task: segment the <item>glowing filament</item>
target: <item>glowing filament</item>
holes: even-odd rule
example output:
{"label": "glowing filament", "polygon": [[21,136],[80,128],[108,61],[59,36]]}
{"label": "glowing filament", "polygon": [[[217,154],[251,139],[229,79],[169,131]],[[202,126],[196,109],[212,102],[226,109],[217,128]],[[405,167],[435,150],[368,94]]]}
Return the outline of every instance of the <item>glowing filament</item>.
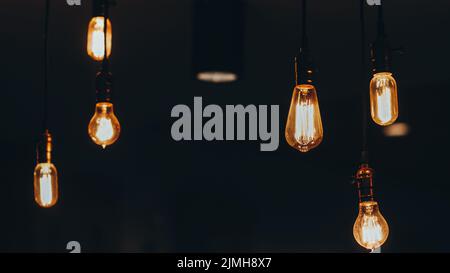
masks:
{"label": "glowing filament", "polygon": [[363,217],[362,230],[362,240],[365,244],[370,245],[376,245],[376,243],[382,240],[382,230],[380,225],[376,216],[365,216]]}
{"label": "glowing filament", "polygon": [[[99,16],[91,19],[88,29],[87,51],[89,56],[93,59],[97,61],[101,61],[104,57],[105,46],[104,23],[104,17]],[[112,36],[111,23],[109,19],[107,21],[107,52],[108,58],[111,54]]]}
{"label": "glowing filament", "polygon": [[299,101],[296,107],[296,116],[295,133],[295,137],[299,143],[305,145],[312,141],[314,137],[315,133],[314,122],[314,106],[308,101]]}
{"label": "glowing filament", "polygon": [[50,162],[36,164],[34,175],[34,190],[35,200],[38,205],[42,207],[47,208],[51,207],[57,203],[58,197],[58,177],[56,167]]}
{"label": "glowing filament", "polygon": [[98,125],[98,126],[95,136],[96,134],[96,138],[101,141],[105,141],[111,139],[113,136],[114,135],[112,122],[111,119],[102,117],[96,121]]}
{"label": "glowing filament", "polygon": [[370,82],[370,96],[371,112],[372,118],[374,122],[380,125],[385,126],[389,125],[395,122],[398,117],[398,107],[397,86],[394,78],[393,78],[391,73],[385,72],[374,74],[372,81]]}

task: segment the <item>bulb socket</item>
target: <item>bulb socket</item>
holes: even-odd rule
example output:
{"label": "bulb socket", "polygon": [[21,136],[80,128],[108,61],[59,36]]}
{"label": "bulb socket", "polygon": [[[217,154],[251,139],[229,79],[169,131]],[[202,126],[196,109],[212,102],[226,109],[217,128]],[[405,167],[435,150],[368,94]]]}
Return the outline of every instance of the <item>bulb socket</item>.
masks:
{"label": "bulb socket", "polygon": [[109,7],[110,6],[114,6],[116,5],[116,1],[114,0],[93,0],[92,3],[93,13],[93,17],[103,16],[107,15]]}
{"label": "bulb socket", "polygon": [[112,92],[112,75],[110,72],[102,71],[97,73],[95,82],[96,84],[96,102],[111,102]]}
{"label": "bulb socket", "polygon": [[387,72],[391,71],[392,49],[386,36],[382,33],[380,33],[377,38],[370,46],[370,57],[372,65],[372,70],[373,74],[383,72]]}
{"label": "bulb socket", "polygon": [[355,178],[355,183],[357,187],[358,193],[359,202],[372,201],[374,201],[373,184],[373,179],[374,169],[370,168],[368,164],[364,163],[360,165],[360,166],[356,173]]}
{"label": "bulb socket", "polygon": [[93,17],[103,16],[105,15],[106,5],[107,0],[94,0],[92,1],[93,13]]}
{"label": "bulb socket", "polygon": [[52,142],[52,137],[49,131],[46,129],[44,133],[41,136],[39,140],[36,149],[37,147],[37,163],[49,163],[51,162]]}
{"label": "bulb socket", "polygon": [[314,81],[315,68],[314,67],[309,49],[305,46],[300,49],[300,51],[294,59],[295,65],[295,81],[296,85],[305,84],[312,84]]}

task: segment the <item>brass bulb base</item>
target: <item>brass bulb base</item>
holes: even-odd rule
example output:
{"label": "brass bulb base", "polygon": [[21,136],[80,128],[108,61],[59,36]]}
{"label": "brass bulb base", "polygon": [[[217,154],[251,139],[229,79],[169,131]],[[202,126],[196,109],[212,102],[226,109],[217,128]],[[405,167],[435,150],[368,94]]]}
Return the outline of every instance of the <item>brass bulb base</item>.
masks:
{"label": "brass bulb base", "polygon": [[373,201],[374,199],[373,184],[373,178],[374,170],[366,163],[362,163],[356,173],[355,178],[355,183],[357,187],[358,195],[359,202]]}
{"label": "brass bulb base", "polygon": [[40,139],[37,145],[37,163],[47,163],[51,162],[52,142],[52,137],[48,129],[47,128],[43,134],[42,134]]}

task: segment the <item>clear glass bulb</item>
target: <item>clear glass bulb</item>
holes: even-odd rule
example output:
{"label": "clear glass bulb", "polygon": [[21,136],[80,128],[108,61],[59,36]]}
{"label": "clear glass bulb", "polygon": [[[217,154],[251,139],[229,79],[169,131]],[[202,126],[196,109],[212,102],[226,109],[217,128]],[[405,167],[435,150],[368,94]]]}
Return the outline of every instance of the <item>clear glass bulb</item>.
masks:
{"label": "clear glass bulb", "polygon": [[389,228],[387,222],[381,214],[379,210],[378,203],[374,201],[367,201],[359,203],[359,213],[353,227],[353,234],[356,241],[363,247],[367,249],[372,250],[377,248],[384,244],[388,237],[389,233]]}
{"label": "clear glass bulb", "polygon": [[374,75],[370,83],[370,95],[371,115],[374,122],[382,126],[386,126],[392,124],[397,120],[398,116],[398,106],[397,85],[395,80],[392,76],[392,73],[386,72],[382,72],[374,74]]}
{"label": "clear glass bulb", "polygon": [[96,104],[95,113],[90,122],[88,127],[88,131],[89,135],[94,142],[95,143],[102,146],[104,148],[108,145],[113,144],[119,137],[121,128],[119,122],[114,113],[113,108],[113,104],[108,102],[101,102]]}
{"label": "clear glass bulb", "polygon": [[[105,44],[104,37],[104,16],[99,16],[97,17],[93,17],[90,22],[88,27],[87,46],[87,52],[90,57],[96,61],[101,61],[104,57],[104,48]],[[111,23],[109,19],[107,19],[107,56],[109,57],[111,53],[112,43],[112,28]]]}
{"label": "clear glass bulb", "polygon": [[58,176],[56,168],[52,163],[48,162],[46,163],[40,163],[35,167],[34,176],[34,194],[36,203],[40,206],[46,208],[53,207],[51,206],[55,205],[58,199]]}
{"label": "clear glass bulb", "polygon": [[289,145],[302,152],[307,152],[320,144],[323,138],[323,131],[318,99],[314,86],[309,84],[302,84],[296,86],[294,89],[289,112],[285,132],[285,137]]}

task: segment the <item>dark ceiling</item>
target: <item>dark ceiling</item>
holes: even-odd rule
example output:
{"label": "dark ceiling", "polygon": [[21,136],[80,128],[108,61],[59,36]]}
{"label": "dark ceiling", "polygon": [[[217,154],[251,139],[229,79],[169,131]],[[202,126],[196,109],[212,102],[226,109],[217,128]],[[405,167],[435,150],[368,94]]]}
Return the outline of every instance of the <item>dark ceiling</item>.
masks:
{"label": "dark ceiling", "polygon": [[[361,117],[359,78],[360,67],[358,1],[310,1],[308,29],[314,58],[319,71],[317,83],[325,134],[324,142],[310,153],[302,154],[286,145],[283,132],[293,86],[292,57],[299,51],[299,0],[247,0],[244,51],[244,75],[241,81],[222,86],[200,83],[191,78],[192,28],[191,0],[121,0],[111,12],[113,36],[112,70],[115,76],[115,108],[123,130],[118,142],[104,151],[92,143],[87,134],[87,125],[93,113],[95,99],[94,76],[99,66],[87,57],[85,48],[87,24],[91,15],[90,1],[82,0],[82,6],[68,6],[64,0],[52,1],[50,20],[50,127],[55,139],[54,160],[60,174],[60,201],[53,209],[39,209],[33,199],[32,177],[35,164],[35,142],[40,132],[42,105],[42,40],[44,1],[5,0],[0,5],[1,52],[0,83],[2,102],[2,185],[0,239],[0,251],[29,252],[64,252],[67,241],[78,240],[86,252],[260,251],[286,252],[362,252],[352,237],[352,226],[357,214],[357,197],[350,178],[356,170],[359,158]],[[376,197],[392,232],[382,251],[390,252],[449,252],[450,239],[446,235],[450,225],[447,215],[450,208],[450,183],[444,171],[448,166],[449,114],[450,8],[450,1],[384,0],[387,30],[392,43],[406,47],[405,54],[395,58],[393,71],[399,86],[400,120],[411,125],[411,134],[403,138],[385,138],[377,126],[370,126],[371,165],[376,171]],[[280,148],[274,152],[259,152],[259,142],[174,142],[170,136],[172,106],[179,104],[192,105],[194,96],[202,96],[205,104],[251,104],[280,105]],[[375,36],[376,10],[367,6],[367,30],[370,40]]]}

